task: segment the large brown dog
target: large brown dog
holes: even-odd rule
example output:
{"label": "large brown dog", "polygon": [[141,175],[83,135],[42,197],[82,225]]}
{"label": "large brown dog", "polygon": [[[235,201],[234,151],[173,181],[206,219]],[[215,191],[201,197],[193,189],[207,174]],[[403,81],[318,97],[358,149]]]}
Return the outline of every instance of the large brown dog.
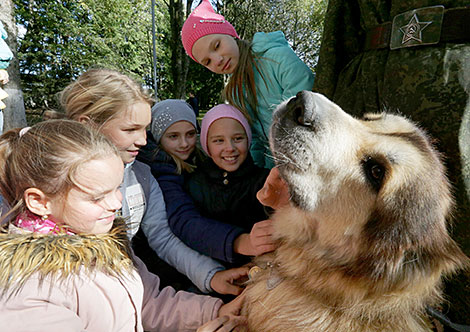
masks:
{"label": "large brown dog", "polygon": [[291,199],[291,205],[281,209],[274,214],[275,239],[280,246],[273,254],[262,256],[256,260],[260,270],[253,278],[247,289],[243,312],[248,318],[248,329],[253,332],[300,331],[323,332],[394,331],[430,331],[430,325],[424,309],[442,302],[440,286],[442,277],[468,264],[468,259],[449,236],[447,229],[447,221],[452,205],[450,190],[439,155],[433,148],[424,132],[404,118],[396,115],[383,114],[367,115],[362,121],[351,117],[322,95],[304,91],[289,101],[279,106],[275,114],[271,131],[271,147],[283,178],[288,182]]}

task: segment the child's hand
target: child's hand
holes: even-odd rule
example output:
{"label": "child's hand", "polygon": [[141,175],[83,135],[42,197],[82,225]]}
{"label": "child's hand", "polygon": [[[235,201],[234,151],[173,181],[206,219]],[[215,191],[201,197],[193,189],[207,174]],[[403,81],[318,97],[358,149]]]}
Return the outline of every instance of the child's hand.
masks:
{"label": "child's hand", "polygon": [[263,188],[258,191],[256,196],[259,202],[264,205],[272,208],[275,210],[289,203],[289,196],[288,187],[286,183],[280,176],[277,166],[270,171],[268,176],[265,181]]}
{"label": "child's hand", "polygon": [[230,302],[221,306],[218,315],[220,317],[205,324],[198,329],[197,332],[224,332],[233,331],[237,326],[246,325],[246,319],[244,316],[240,316],[241,309],[245,295],[242,292],[242,294]]}
{"label": "child's hand", "polygon": [[198,328],[197,332],[222,332],[237,331],[233,328],[245,324],[245,318],[240,316],[223,316],[211,321]]}
{"label": "child's hand", "polygon": [[243,267],[229,269],[227,270],[216,272],[213,277],[210,283],[212,289],[216,292],[220,294],[226,294],[239,295],[244,289],[236,284],[236,281],[243,278],[246,278],[248,274],[249,268],[245,266],[241,266]]}
{"label": "child's hand", "polygon": [[3,84],[7,84],[9,80],[9,75],[7,71],[3,69],[1,69],[0,72],[0,83]]}
{"label": "child's hand", "polygon": [[250,242],[253,249],[253,255],[256,256],[272,251],[276,249],[275,245],[272,239],[273,230],[272,220],[267,219],[254,224],[252,229],[250,233]]}
{"label": "child's hand", "polygon": [[275,246],[272,237],[273,231],[272,220],[265,220],[254,224],[250,234],[241,234],[234,242],[234,251],[240,254],[250,256],[257,256],[275,250]]}

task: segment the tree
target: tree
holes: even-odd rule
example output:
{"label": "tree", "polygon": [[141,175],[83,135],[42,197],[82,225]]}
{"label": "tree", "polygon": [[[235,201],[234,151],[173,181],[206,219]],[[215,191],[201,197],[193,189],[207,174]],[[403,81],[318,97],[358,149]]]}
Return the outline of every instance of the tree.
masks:
{"label": "tree", "polygon": [[19,53],[21,76],[24,87],[27,108],[45,109],[58,106],[55,97],[56,93],[60,91],[71,81],[90,67],[99,66],[116,69],[133,77],[150,87],[152,80],[152,63],[150,1],[132,0],[82,0],[78,1],[28,0],[15,0],[17,21],[27,30],[20,42]]}
{"label": "tree", "polygon": [[[173,82],[173,86],[172,90],[175,98],[185,98],[185,84],[187,76],[189,60],[185,55],[184,50],[181,43],[180,34],[181,29],[186,17],[185,12],[185,8],[182,0],[168,0],[167,4],[170,18],[170,31],[171,67]],[[192,0],[186,2],[189,9],[193,1]]]}
{"label": "tree", "polygon": [[223,3],[217,2],[220,11],[224,12],[225,17],[233,24],[241,38],[249,40],[252,38],[255,32],[262,31],[267,32],[279,30],[283,31],[290,44],[299,57],[314,71],[317,62],[323,28],[323,23],[327,5],[327,0],[268,0],[264,1],[252,0],[228,0]]}
{"label": "tree", "polygon": [[[99,66],[117,69],[135,78],[149,88],[153,88],[151,0],[86,0],[68,1],[46,0],[13,0],[15,5],[15,16],[18,23],[26,32],[19,40],[18,55],[26,109],[58,108],[55,95],[80,74],[90,67]],[[166,0],[156,0],[155,11],[157,54],[157,82],[159,99],[184,98],[187,88],[197,92],[203,109],[220,102],[220,93],[223,87],[223,77],[212,73],[190,59],[184,52],[180,37],[181,27],[188,14],[200,1]],[[327,0],[239,0],[214,1],[213,5],[233,23],[242,38],[250,39],[255,31],[270,31],[282,29],[298,54],[313,69],[315,65],[319,34],[321,30],[321,9]]]}
{"label": "tree", "polygon": [[9,66],[8,70],[10,81],[3,89],[10,95],[4,101],[7,107],[4,110],[4,130],[6,130],[17,127],[22,127],[26,125],[26,118],[22,92],[20,82],[20,77],[17,52],[17,39],[18,31],[13,14],[13,4],[11,0],[3,0],[0,4],[0,18],[8,34],[7,42],[14,56]]}

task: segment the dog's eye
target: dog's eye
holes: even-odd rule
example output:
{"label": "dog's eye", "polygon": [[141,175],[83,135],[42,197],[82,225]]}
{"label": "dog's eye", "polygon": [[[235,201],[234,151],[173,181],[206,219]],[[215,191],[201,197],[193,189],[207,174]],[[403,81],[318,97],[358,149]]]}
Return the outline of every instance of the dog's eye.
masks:
{"label": "dog's eye", "polygon": [[383,181],[385,174],[385,167],[379,162],[375,159],[371,157],[367,157],[363,162],[363,167],[366,177],[373,187],[377,192],[379,191]]}

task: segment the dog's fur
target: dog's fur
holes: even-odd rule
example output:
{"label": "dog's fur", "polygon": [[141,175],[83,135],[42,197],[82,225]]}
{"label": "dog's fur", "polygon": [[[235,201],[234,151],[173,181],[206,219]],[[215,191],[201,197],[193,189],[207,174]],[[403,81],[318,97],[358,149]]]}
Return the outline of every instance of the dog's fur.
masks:
{"label": "dog's fur", "polygon": [[261,269],[253,278],[246,291],[245,303],[242,311],[248,318],[248,330],[252,332],[301,331],[317,332],[400,331],[431,331],[425,309],[442,301],[440,286],[443,277],[468,264],[468,259],[448,234],[447,223],[452,204],[449,186],[440,157],[423,131],[403,117],[389,114],[368,114],[362,121],[351,117],[321,94],[303,91],[289,101],[280,105],[274,115],[270,138],[272,150],[282,176],[288,184],[292,203],[274,214],[275,238],[279,246],[275,252],[258,258],[257,264]]}

